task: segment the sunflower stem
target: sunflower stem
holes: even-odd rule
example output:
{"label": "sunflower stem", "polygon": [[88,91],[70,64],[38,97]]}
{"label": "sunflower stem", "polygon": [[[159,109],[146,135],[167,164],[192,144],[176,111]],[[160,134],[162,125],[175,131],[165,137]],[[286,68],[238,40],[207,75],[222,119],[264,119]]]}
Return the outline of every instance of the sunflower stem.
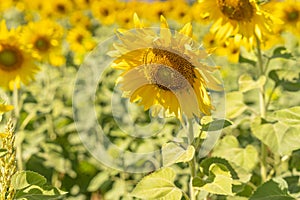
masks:
{"label": "sunflower stem", "polygon": [[[261,165],[261,169],[260,170],[263,183],[264,182],[267,180],[267,161],[266,163],[267,155],[267,147],[262,141],[261,143],[261,162],[260,160]],[[259,93],[260,111],[260,117],[262,118],[266,118],[266,111],[265,92],[265,85],[261,85],[261,86],[259,89]],[[265,71],[263,65],[263,61],[261,49],[261,43],[258,37],[256,35],[257,49],[257,53],[259,72],[259,76],[264,76],[266,72]]]}
{"label": "sunflower stem", "polygon": [[13,93],[13,97],[14,113],[15,116],[13,117],[17,120],[18,120],[20,111],[19,108],[19,96],[18,92],[19,92],[16,86],[17,85],[14,85]]}
{"label": "sunflower stem", "polygon": [[[193,180],[196,175],[196,156],[195,153],[191,161],[189,161],[189,167],[191,172],[190,176],[189,185],[189,192],[190,200],[195,200],[196,198],[192,182],[193,182]],[[193,125],[193,121],[194,120],[190,119],[188,121],[188,139],[189,145],[193,145],[194,137]]]}
{"label": "sunflower stem", "polygon": [[[19,119],[20,114],[19,103],[19,91],[16,86],[17,85],[14,85],[13,94],[13,98],[14,112],[15,116],[14,117],[16,121],[16,125]],[[22,149],[21,142],[16,142],[16,153],[17,163],[17,167],[19,171],[23,170],[22,153]]]}
{"label": "sunflower stem", "polygon": [[190,118],[188,121],[188,142],[190,146],[193,142],[194,138],[193,121],[192,118],[191,120]]}

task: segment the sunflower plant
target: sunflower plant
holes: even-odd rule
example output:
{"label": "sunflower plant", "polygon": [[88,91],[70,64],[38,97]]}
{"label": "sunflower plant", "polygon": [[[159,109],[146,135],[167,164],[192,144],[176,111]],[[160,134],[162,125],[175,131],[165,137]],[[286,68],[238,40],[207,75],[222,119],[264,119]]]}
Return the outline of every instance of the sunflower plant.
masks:
{"label": "sunflower plant", "polygon": [[[47,1],[35,0],[6,0],[0,3],[0,99],[0,119],[0,199],[65,199],[69,200],[98,199],[117,200],[121,199],[220,200],[243,200],[278,199],[291,200],[300,198],[300,188],[299,101],[300,80],[299,57],[300,4],[298,0],[193,0],[148,1],[60,0]],[[99,126],[104,134],[99,134]]]}

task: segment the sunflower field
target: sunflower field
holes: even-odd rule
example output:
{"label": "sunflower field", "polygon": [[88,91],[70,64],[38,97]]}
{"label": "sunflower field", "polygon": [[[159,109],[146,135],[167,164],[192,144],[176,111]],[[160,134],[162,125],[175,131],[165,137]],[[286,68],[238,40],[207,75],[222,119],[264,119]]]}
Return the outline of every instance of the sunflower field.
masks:
{"label": "sunflower field", "polygon": [[139,199],[184,200],[300,200],[300,0],[171,0],[167,1],[149,0],[0,0],[0,200],[48,200],[52,199],[81,200],[128,200]]}

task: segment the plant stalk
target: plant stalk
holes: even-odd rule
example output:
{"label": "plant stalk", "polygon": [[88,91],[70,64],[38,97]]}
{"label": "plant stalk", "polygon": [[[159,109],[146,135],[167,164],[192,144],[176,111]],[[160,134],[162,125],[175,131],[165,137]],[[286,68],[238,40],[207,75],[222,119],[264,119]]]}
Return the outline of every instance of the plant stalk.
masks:
{"label": "plant stalk", "polygon": [[[15,84],[13,92],[13,98],[14,112],[15,116],[14,117],[16,121],[15,123],[18,124],[19,117],[20,117],[19,100],[19,91]],[[16,153],[17,163],[17,167],[19,171],[23,170],[22,152],[22,146],[20,141],[16,142]]]}
{"label": "plant stalk", "polygon": [[[267,146],[263,143],[261,141],[261,168],[260,170],[263,183],[264,182],[267,180],[267,161],[266,163],[267,155]],[[261,118],[266,118],[266,111],[265,92],[265,85],[262,85],[259,90],[259,96],[260,110],[260,114]],[[261,44],[259,39],[256,35],[257,49],[257,53],[259,72],[259,76],[263,76],[265,75],[265,71],[263,65],[263,61],[261,49]]]}
{"label": "plant stalk", "polygon": [[[189,194],[190,200],[195,200],[196,198],[192,182],[194,178],[196,175],[196,156],[195,153],[191,161],[189,161],[189,167],[191,172],[190,176],[189,185]],[[188,122],[188,139],[189,145],[192,145],[194,140],[193,122],[192,119],[189,119]]]}

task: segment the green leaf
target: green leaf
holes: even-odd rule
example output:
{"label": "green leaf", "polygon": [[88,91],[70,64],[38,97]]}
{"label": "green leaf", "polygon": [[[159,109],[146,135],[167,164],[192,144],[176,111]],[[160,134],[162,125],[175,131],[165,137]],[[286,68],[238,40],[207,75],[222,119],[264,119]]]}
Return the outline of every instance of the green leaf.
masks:
{"label": "green leaf", "polygon": [[248,145],[244,148],[240,148],[238,140],[234,136],[230,135],[227,135],[219,141],[218,142],[215,147],[213,151],[212,156],[220,157],[228,160],[232,163],[244,169],[248,172],[251,172],[252,170],[256,165],[258,161],[258,153],[256,149],[253,145]]}
{"label": "green leaf", "polygon": [[199,190],[204,190],[208,192],[213,194],[226,195],[233,195],[232,190],[233,179],[231,177],[230,171],[223,169],[223,167],[217,164],[212,164],[214,165],[211,165],[209,170],[210,172],[208,179],[213,179],[213,181],[209,183],[207,183],[201,187],[194,187]]}
{"label": "green leaf", "polygon": [[275,82],[276,86],[278,86],[280,85],[284,90],[293,92],[298,91],[300,90],[300,71],[298,70],[295,71],[282,69],[279,69],[275,70],[271,70],[269,74],[269,77]]}
{"label": "green leaf", "polygon": [[288,51],[285,47],[281,46],[282,47],[278,47],[273,51],[273,55],[270,57],[271,59],[278,58],[290,59],[293,58],[293,55],[289,52]]}
{"label": "green leaf", "polygon": [[222,158],[216,157],[210,157],[205,159],[200,163],[200,167],[203,169],[203,173],[208,176],[211,165],[216,164],[222,165],[226,167],[230,172],[231,175],[233,179],[237,179],[239,178],[236,172],[233,168],[228,161]]}
{"label": "green leaf", "polygon": [[1,148],[0,151],[0,158],[5,156],[7,153],[7,149],[5,149]]}
{"label": "green leaf", "polygon": [[268,199],[277,200],[294,200],[296,199],[292,197],[288,194],[287,189],[288,188],[282,187],[282,184],[278,183],[273,180],[271,180],[258,187],[257,189],[254,193],[250,198],[250,200],[270,200]]}
{"label": "green leaf", "polygon": [[12,184],[15,189],[18,190],[26,188],[32,185],[41,186],[42,186],[47,182],[46,178],[39,174],[35,172],[31,171],[18,171],[12,178]]}
{"label": "green leaf", "polygon": [[268,75],[268,77],[272,79],[277,85],[280,80],[279,77],[277,73],[277,70],[271,70]]}
{"label": "green leaf", "polygon": [[183,162],[187,162],[191,160],[193,158],[195,151],[194,147],[190,145],[186,149],[181,146],[178,144],[172,142],[164,145],[162,148],[163,166],[169,166],[175,163]]}
{"label": "green leaf", "polygon": [[147,199],[176,200],[180,200],[182,196],[182,194],[181,190],[174,185],[173,181],[175,180],[175,175],[176,177],[175,171],[171,168],[163,168],[149,175],[144,177],[137,185],[132,192],[131,195],[138,198]]}
{"label": "green leaf", "polygon": [[253,121],[251,125],[251,129],[254,135],[271,149],[273,153],[278,153],[281,155],[289,155],[294,150],[300,149],[300,145],[296,138],[300,138],[300,127],[299,125],[291,126],[287,124],[280,122],[272,123],[268,122],[264,122],[260,117],[256,117]]}
{"label": "green leaf", "polygon": [[12,178],[12,183],[11,181],[13,188],[17,190],[16,191],[15,199],[30,200],[41,200],[56,199],[60,199],[64,195],[67,193],[51,186],[49,186],[45,183],[47,182],[46,178],[35,172],[29,171],[20,171],[15,174],[14,174]]}
{"label": "green leaf", "polygon": [[300,106],[296,106],[298,107],[295,107],[279,110],[272,113],[271,117],[275,120],[277,120],[285,124],[293,126],[296,125],[300,125]]}
{"label": "green leaf", "polygon": [[288,186],[288,191],[293,194],[295,193],[299,193],[300,191],[300,184],[299,186],[300,177],[298,176],[291,176],[287,177],[284,177],[284,180],[287,182]]}
{"label": "green leaf", "polygon": [[239,63],[247,63],[255,67],[256,65],[256,61],[243,57],[240,53],[239,58]]}
{"label": "green leaf", "polygon": [[294,168],[298,171],[300,171],[300,149],[295,151],[294,151],[291,157],[290,162],[290,168],[294,169],[292,168]]}
{"label": "green leaf", "polygon": [[250,75],[246,74],[242,75],[241,75],[238,81],[239,85],[239,90],[242,92],[247,92],[247,91],[259,88],[265,84],[266,82],[266,78],[265,76],[261,76],[257,81],[254,81],[252,77]]}
{"label": "green leaf", "polygon": [[32,186],[25,190],[18,190],[16,194],[15,199],[20,200],[53,200],[62,199],[66,192],[64,192],[56,188],[52,187],[44,187]]}
{"label": "green leaf", "polygon": [[229,92],[231,93],[226,93],[226,117],[230,119],[236,118],[237,117],[241,115],[247,108],[243,101],[243,94],[240,92]]}
{"label": "green leaf", "polygon": [[229,121],[224,119],[219,119],[215,120],[206,124],[202,125],[202,131],[215,131],[220,130],[228,126],[232,125],[233,124]]}

